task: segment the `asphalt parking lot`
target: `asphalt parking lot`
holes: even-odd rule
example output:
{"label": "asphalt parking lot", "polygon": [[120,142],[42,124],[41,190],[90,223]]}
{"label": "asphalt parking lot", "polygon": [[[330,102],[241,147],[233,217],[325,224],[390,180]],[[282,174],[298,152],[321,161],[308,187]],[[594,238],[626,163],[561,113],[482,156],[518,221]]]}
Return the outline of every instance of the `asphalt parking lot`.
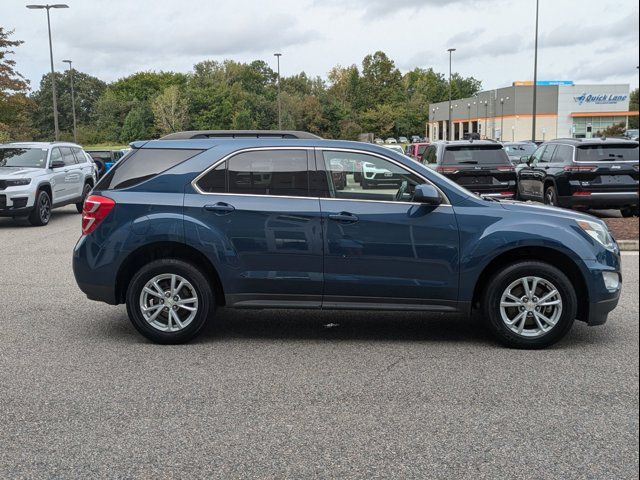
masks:
{"label": "asphalt parking lot", "polygon": [[40,229],[0,217],[0,276],[2,324],[0,338],[0,478],[166,478],[638,478],[638,255],[624,255],[623,266],[625,281],[622,303],[603,327],[590,328],[578,322],[565,340],[546,351],[517,351],[500,348],[482,330],[463,318],[419,313],[371,313],[290,311],[221,311],[218,328],[211,326],[195,343],[181,346],[159,346],[148,343],[129,325],[124,306],[113,307],[88,301],[75,285],[70,265],[71,250],[80,233],[80,216],[70,207],[55,211],[49,226]]}

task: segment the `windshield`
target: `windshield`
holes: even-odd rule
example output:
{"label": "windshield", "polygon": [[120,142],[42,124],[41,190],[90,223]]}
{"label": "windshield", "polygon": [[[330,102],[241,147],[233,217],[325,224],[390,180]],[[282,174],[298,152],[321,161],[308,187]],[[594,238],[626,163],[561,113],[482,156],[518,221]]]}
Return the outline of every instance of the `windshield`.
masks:
{"label": "windshield", "polygon": [[639,150],[637,142],[628,144],[588,145],[582,145],[577,148],[577,161],[584,162],[615,161],[639,160]]}
{"label": "windshield", "polygon": [[443,162],[444,165],[451,164],[497,164],[502,165],[509,164],[508,158],[504,150],[501,145],[489,145],[477,146],[464,145],[460,146],[448,146],[445,151]]}
{"label": "windshield", "polygon": [[37,168],[45,168],[46,162],[47,151],[40,148],[0,148],[0,167],[14,167]]}
{"label": "windshield", "polygon": [[508,155],[513,156],[517,156],[532,155],[538,147],[534,144],[517,144],[515,145],[505,145],[504,148]]}

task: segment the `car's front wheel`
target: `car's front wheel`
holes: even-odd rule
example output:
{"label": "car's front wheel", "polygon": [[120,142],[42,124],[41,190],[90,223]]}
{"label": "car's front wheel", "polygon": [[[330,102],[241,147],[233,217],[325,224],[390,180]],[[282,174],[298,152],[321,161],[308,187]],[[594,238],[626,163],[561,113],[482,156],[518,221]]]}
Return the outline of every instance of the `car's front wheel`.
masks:
{"label": "car's front wheel", "polygon": [[639,212],[638,211],[638,207],[626,207],[620,210],[621,214],[624,218],[630,218],[635,216],[637,217]]}
{"label": "car's front wheel", "polygon": [[52,205],[50,196],[46,190],[39,190],[36,196],[34,207],[28,217],[30,223],[35,226],[44,226],[48,224],[51,216]]}
{"label": "car's front wheel", "polygon": [[136,329],[143,335],[154,342],[165,344],[175,344],[187,342],[198,334],[210,316],[214,313],[215,305],[214,293],[209,282],[203,273],[192,264],[176,259],[163,259],[151,262],[140,269],[133,277],[127,290],[126,303],[129,318]]}
{"label": "car's front wheel", "polygon": [[566,275],[557,268],[549,264],[536,261],[523,261],[504,267],[495,274],[488,283],[481,300],[485,319],[490,329],[499,341],[509,347],[534,349],[547,347],[559,341],[571,328],[577,313],[577,295],[574,287]]}

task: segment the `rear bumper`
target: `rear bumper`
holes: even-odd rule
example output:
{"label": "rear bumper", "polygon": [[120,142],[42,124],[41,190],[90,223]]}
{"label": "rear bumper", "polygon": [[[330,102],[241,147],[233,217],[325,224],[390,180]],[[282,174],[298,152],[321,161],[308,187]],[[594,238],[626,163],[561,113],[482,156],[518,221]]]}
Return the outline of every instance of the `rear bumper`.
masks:
{"label": "rear bumper", "polygon": [[[98,252],[92,252],[92,248],[87,243],[87,237],[83,236],[78,241],[73,251],[72,266],[77,285],[80,289],[89,299],[115,305],[119,303],[116,297],[116,272],[104,258],[104,255],[101,248],[93,248]],[[93,247],[97,247],[94,243]]]}
{"label": "rear bumper", "polygon": [[582,206],[595,208],[599,207],[620,208],[634,206],[638,207],[639,201],[638,191],[634,192],[592,192],[588,195],[574,195],[566,197],[560,197],[559,202],[561,206],[570,208]]}

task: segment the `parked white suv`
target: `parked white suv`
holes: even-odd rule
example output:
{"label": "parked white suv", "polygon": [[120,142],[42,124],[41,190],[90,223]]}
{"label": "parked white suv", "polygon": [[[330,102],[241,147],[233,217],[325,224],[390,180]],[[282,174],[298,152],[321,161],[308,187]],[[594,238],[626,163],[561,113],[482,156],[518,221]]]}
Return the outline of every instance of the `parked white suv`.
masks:
{"label": "parked white suv", "polygon": [[27,217],[32,225],[41,226],[48,224],[51,216],[51,209],[70,204],[75,204],[80,214],[84,200],[96,183],[96,175],[95,164],[78,144],[62,142],[18,142],[14,143],[0,144],[0,217]]}

